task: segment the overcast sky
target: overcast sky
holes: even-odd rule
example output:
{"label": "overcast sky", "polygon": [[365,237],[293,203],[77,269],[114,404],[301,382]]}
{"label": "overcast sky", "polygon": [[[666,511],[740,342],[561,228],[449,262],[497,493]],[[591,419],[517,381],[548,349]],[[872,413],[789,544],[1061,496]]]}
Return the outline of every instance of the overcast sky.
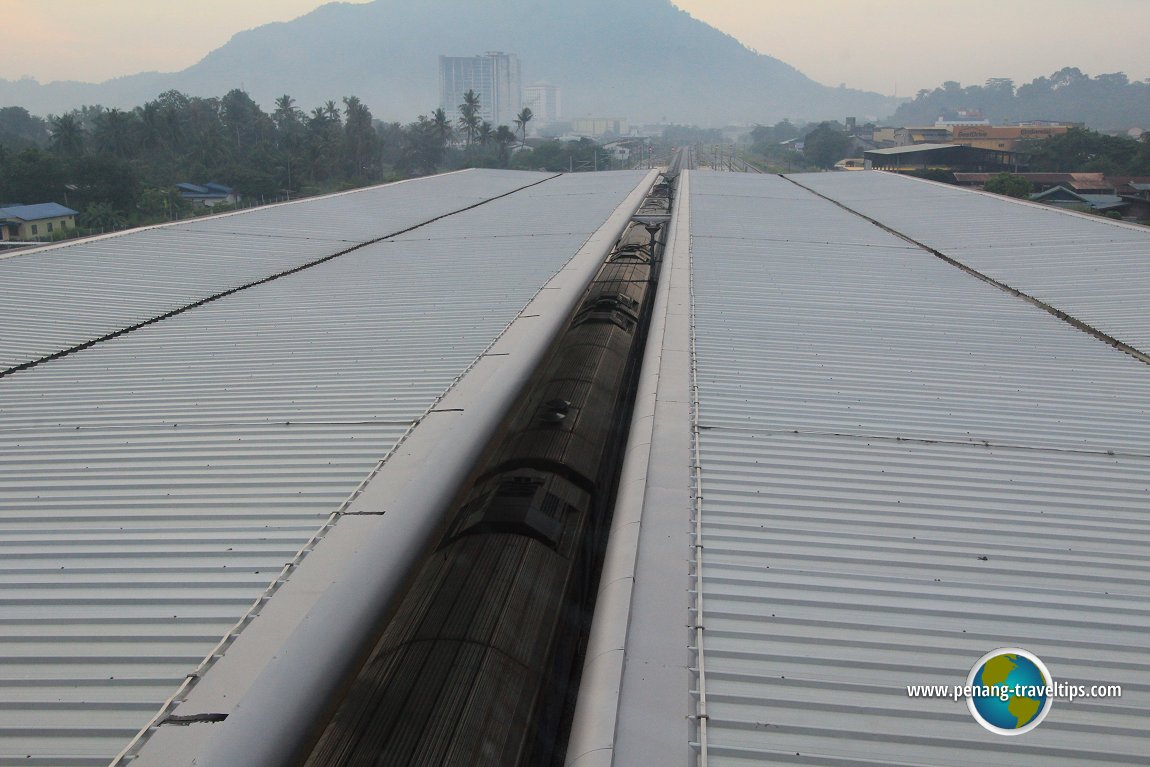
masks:
{"label": "overcast sky", "polygon": [[[1131,79],[1150,78],[1150,0],[922,0],[916,3],[903,0],[675,0],[675,4],[757,50],[783,60],[819,82],[906,96],[949,79],[977,85],[992,77],[1010,77],[1020,84],[1065,66],[1076,66],[1091,75],[1124,70]],[[68,79],[94,82],[143,71],[175,71],[186,68],[226,42],[235,32],[269,22],[293,19],[325,3],[317,0],[0,0],[0,14],[5,30],[0,55],[0,77],[14,79],[28,74],[43,82]]]}

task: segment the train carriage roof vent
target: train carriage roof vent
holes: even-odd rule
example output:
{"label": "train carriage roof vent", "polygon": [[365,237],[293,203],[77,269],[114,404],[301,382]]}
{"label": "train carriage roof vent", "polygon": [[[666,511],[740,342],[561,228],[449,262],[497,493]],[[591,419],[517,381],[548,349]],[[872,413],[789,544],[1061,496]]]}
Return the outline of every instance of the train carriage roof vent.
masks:
{"label": "train carriage roof vent", "polygon": [[452,540],[471,534],[496,532],[528,536],[556,549],[562,536],[564,519],[567,513],[574,510],[570,503],[549,490],[542,476],[530,473],[502,477],[494,488],[472,499],[463,509]]}

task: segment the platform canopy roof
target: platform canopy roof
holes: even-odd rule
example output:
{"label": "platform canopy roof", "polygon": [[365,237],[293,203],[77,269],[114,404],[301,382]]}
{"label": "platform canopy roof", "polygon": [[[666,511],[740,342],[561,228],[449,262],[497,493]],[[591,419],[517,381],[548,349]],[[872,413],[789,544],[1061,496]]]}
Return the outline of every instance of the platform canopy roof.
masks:
{"label": "platform canopy roof", "polygon": [[[1150,751],[1150,565],[1150,229],[988,194],[880,172],[771,175],[684,170],[673,214],[661,232],[666,248],[566,763],[570,765],[1066,765],[1140,765]],[[520,390],[656,175],[652,172],[554,174],[475,170],[31,250],[0,261],[0,765],[188,767],[224,743],[275,737],[252,713],[288,711],[326,669],[300,648],[337,648],[362,625],[346,603],[401,583],[414,552]],[[1042,726],[1018,738],[982,730],[960,700],[908,697],[908,685],[964,685],[976,659],[997,648],[1022,648],[1040,657],[1058,683],[1122,686],[1122,697],[1055,701]]]}

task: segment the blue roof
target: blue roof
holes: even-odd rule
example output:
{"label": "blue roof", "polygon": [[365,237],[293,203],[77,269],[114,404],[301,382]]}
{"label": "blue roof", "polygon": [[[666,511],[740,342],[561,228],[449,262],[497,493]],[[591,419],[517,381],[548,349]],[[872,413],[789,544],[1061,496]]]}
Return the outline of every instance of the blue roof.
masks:
{"label": "blue roof", "polygon": [[176,187],[186,194],[208,197],[222,197],[234,192],[233,188],[215,182],[199,185],[185,182],[176,184]]}
{"label": "blue roof", "polygon": [[57,203],[43,203],[30,205],[17,205],[4,208],[0,208],[0,218],[16,218],[26,221],[32,221],[63,216],[71,216],[78,215],[78,212]]}

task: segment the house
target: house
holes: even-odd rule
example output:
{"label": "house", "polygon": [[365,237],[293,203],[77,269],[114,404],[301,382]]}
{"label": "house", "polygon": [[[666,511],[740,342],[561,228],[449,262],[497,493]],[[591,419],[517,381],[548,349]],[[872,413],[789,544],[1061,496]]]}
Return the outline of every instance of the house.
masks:
{"label": "house", "polygon": [[1111,211],[1120,211],[1129,204],[1119,195],[1107,194],[1082,194],[1062,186],[1058,186],[1039,193],[1030,195],[1029,200],[1058,207],[1073,209],[1089,208],[1093,212],[1103,213]]}
{"label": "house", "polygon": [[213,182],[202,185],[186,183],[175,184],[181,198],[192,204],[211,208],[221,204],[235,204],[241,197],[234,188]]}
{"label": "house", "polygon": [[1128,207],[1123,211],[1125,218],[1141,221],[1150,221],[1150,178],[1144,177],[1113,177],[1109,179],[1114,183],[1116,193],[1120,195],[1123,200],[1128,203]]}
{"label": "house", "polygon": [[0,208],[0,241],[45,239],[61,231],[76,229],[75,218],[79,212],[56,203],[44,203],[29,205],[13,205]]}

